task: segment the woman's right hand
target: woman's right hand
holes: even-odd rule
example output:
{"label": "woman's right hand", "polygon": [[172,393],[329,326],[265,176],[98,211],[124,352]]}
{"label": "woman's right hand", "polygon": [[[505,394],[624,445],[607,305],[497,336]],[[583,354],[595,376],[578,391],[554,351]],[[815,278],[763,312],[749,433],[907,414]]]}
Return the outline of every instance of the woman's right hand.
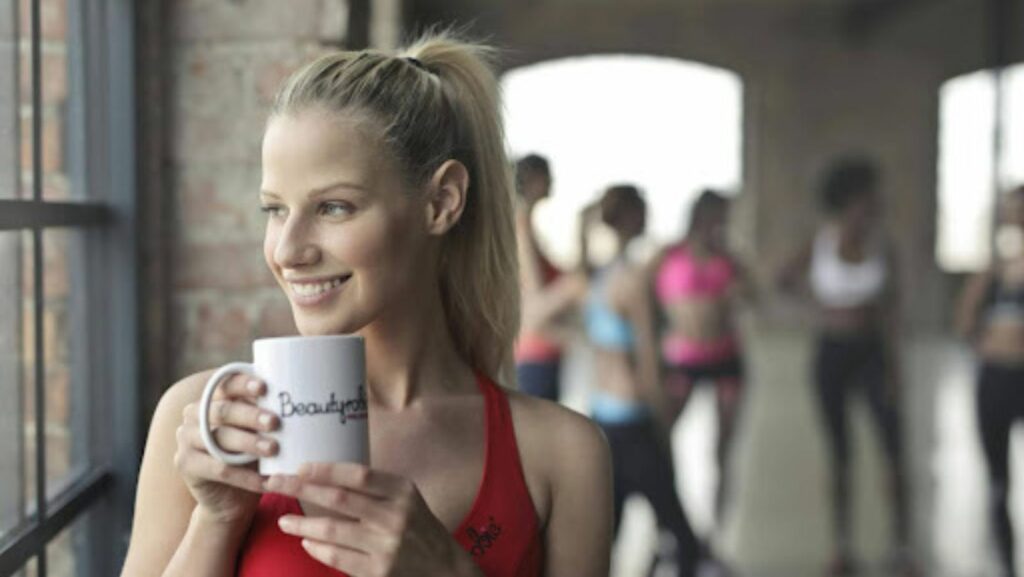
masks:
{"label": "woman's right hand", "polygon": [[[227,465],[208,453],[202,440],[199,428],[199,402],[194,402],[184,407],[182,424],[176,432],[177,450],[173,461],[196,502],[199,511],[215,521],[225,523],[248,523],[251,519],[262,491],[263,480],[257,471],[256,462],[241,466]],[[266,383],[246,375],[233,375],[220,385],[210,406],[210,423],[216,442],[224,451],[245,453],[263,457],[275,455],[278,449],[277,442],[262,434],[278,429],[280,421],[277,415],[259,408],[256,403],[257,399],[266,393]]]}

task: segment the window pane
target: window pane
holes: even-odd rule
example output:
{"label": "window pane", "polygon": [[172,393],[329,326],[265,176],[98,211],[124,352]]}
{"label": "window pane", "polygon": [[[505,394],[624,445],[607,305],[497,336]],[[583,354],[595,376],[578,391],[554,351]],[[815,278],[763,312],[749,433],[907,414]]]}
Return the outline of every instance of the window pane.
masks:
{"label": "window pane", "polygon": [[[70,76],[68,63],[73,51],[69,50],[68,33],[68,2],[64,0],[40,0],[41,41],[40,48],[42,121],[40,131],[43,178],[43,198],[49,200],[68,200],[73,197],[70,174],[71,146],[76,140],[71,137],[72,126],[71,117],[75,108],[69,97]],[[31,106],[33,95],[32,87],[31,32],[31,0],[20,0],[21,36],[23,41],[20,45],[21,67],[21,132],[23,186],[22,197],[27,198],[32,196],[33,114]]]}
{"label": "window pane", "polygon": [[1004,119],[1005,123],[1003,128],[1004,142],[1002,163],[1005,179],[1004,181],[1008,188],[1024,184],[1024,64],[1018,64],[1007,69],[1004,76]]}
{"label": "window pane", "polygon": [[20,304],[21,339],[19,368],[21,384],[20,394],[22,411],[21,417],[23,446],[22,455],[22,474],[23,514],[26,515],[35,510],[36,488],[36,467],[35,368],[36,359],[34,339],[35,332],[34,321],[34,275],[33,236],[28,230],[17,233],[20,239],[21,287],[19,298]]}
{"label": "window pane", "polygon": [[[35,509],[36,481],[36,456],[35,375],[37,361],[41,360],[44,366],[46,479],[47,498],[54,498],[87,467],[89,434],[83,370],[75,368],[81,364],[85,340],[81,332],[82,299],[85,292],[81,264],[84,260],[84,233],[73,229],[52,229],[43,231],[43,358],[36,358],[32,232],[0,232],[0,314],[0,394],[18,401],[0,404],[0,462],[21,463],[20,467],[0,467],[0,531],[9,531]],[[70,286],[78,287],[73,295]]]}
{"label": "window pane", "polygon": [[88,557],[90,549],[89,536],[89,524],[91,520],[91,511],[88,510],[76,518],[73,522],[56,536],[47,546],[47,571],[48,577],[86,577],[89,573]]}
{"label": "window pane", "polygon": [[16,40],[18,80],[15,109],[19,150],[17,171],[20,198],[32,198],[32,164],[33,152],[32,115],[31,111],[32,99],[31,66],[31,31],[30,0],[17,0],[16,13],[18,17],[18,26],[16,30]]}
{"label": "window pane", "polygon": [[18,90],[16,69],[17,59],[17,20],[15,12],[17,5],[15,0],[0,0],[0,199],[15,197],[18,189],[18,136],[17,132],[18,108]]}
{"label": "window pane", "polygon": [[13,577],[35,577],[39,574],[38,567],[38,563],[37,558],[33,557],[21,570],[15,572]]}
{"label": "window pane", "polygon": [[[50,229],[43,232],[44,272],[44,304],[43,309],[46,412],[46,441],[47,495],[51,499],[86,468],[89,433],[88,420],[90,411],[86,405],[85,371],[80,368],[83,361],[80,351],[86,340],[82,332],[82,301],[85,283],[80,280],[84,272],[74,265],[84,263],[84,233],[69,229]],[[70,292],[69,286],[77,286],[75,296]]]}
{"label": "window pane", "polygon": [[940,266],[949,271],[977,271],[987,266],[990,256],[990,243],[994,197],[992,192],[993,138],[994,115],[993,110],[994,88],[992,75],[987,72],[978,72],[947,81],[940,91],[939,194],[939,211],[937,257]]}
{"label": "window pane", "polygon": [[[995,75],[990,71],[980,71],[948,80],[940,90],[939,199],[937,254],[939,265],[947,271],[964,272],[981,270],[990,263],[994,220],[998,194],[993,191],[995,104],[996,88]],[[1024,181],[1024,104],[1024,65],[1007,67],[1004,75],[1003,98],[1002,154],[1000,160],[1000,194]]]}
{"label": "window pane", "polygon": [[24,452],[23,434],[26,429],[25,416],[24,381],[24,328],[22,310],[26,299],[23,287],[23,235],[18,232],[0,232],[0,395],[6,402],[0,403],[0,463],[4,464],[0,469],[0,538],[20,523],[25,517]]}

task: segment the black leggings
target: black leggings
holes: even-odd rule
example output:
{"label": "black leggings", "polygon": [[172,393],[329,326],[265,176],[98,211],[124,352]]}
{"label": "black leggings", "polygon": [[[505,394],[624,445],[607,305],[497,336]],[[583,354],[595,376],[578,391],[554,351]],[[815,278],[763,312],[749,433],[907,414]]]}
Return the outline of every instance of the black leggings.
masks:
{"label": "black leggings", "polygon": [[865,395],[888,462],[897,536],[903,546],[909,543],[909,520],[901,460],[902,448],[898,401],[894,391],[888,386],[884,344],[881,338],[873,335],[842,337],[823,335],[818,340],[814,369],[818,398],[829,443],[833,473],[832,503],[836,536],[843,553],[848,553],[851,526],[850,507],[850,446],[847,413],[848,398],[853,391],[859,389]]}
{"label": "black leggings", "polygon": [[549,361],[520,362],[516,365],[518,385],[520,391],[530,395],[558,402],[560,395],[560,359],[547,360]]}
{"label": "black leggings", "polygon": [[[678,575],[689,577],[694,575],[700,552],[699,545],[683,510],[675,486],[675,475],[670,453],[658,440],[652,421],[645,420],[634,423],[613,425],[598,422],[607,437],[612,452],[614,493],[614,530],[617,535],[624,503],[627,497],[636,492],[647,498],[655,512],[659,528],[670,531],[676,539]],[[650,570],[655,569],[656,558]]]}
{"label": "black leggings", "polygon": [[1014,568],[1013,534],[1007,501],[1009,485],[1008,456],[1010,435],[1013,424],[1024,415],[1024,367],[983,364],[979,371],[977,395],[977,418],[984,452],[991,480],[991,515],[999,552],[1007,575],[1016,575]]}
{"label": "black leggings", "polygon": [[737,356],[725,360],[699,365],[665,364],[663,371],[665,375],[664,384],[671,406],[673,423],[684,410],[697,386],[708,385],[714,387],[717,401],[718,431],[716,447],[716,460],[719,472],[719,481],[714,493],[714,510],[716,523],[720,523],[723,517],[726,501],[730,496],[732,476],[729,465],[733,441],[741,415],[744,398],[744,365],[741,357]]}

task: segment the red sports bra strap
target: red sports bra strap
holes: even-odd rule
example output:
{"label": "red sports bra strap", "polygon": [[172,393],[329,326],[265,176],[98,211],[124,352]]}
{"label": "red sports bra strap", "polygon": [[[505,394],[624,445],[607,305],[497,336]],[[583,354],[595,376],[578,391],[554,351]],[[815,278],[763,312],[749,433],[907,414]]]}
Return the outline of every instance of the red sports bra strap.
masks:
{"label": "red sports bra strap", "polygon": [[487,444],[489,472],[506,478],[514,485],[518,484],[528,497],[529,495],[525,481],[525,476],[522,469],[509,400],[504,391],[487,376],[479,375],[478,380],[485,398],[486,412],[486,440]]}

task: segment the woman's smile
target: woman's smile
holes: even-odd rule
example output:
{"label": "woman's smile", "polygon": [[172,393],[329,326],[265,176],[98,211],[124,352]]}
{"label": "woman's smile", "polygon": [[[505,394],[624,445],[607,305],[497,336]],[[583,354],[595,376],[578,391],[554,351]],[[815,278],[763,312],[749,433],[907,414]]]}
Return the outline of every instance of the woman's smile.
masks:
{"label": "woman's smile", "polygon": [[343,290],[352,274],[345,274],[340,276],[303,279],[294,279],[286,280],[292,302],[297,305],[305,307],[312,307],[321,305],[331,300]]}

